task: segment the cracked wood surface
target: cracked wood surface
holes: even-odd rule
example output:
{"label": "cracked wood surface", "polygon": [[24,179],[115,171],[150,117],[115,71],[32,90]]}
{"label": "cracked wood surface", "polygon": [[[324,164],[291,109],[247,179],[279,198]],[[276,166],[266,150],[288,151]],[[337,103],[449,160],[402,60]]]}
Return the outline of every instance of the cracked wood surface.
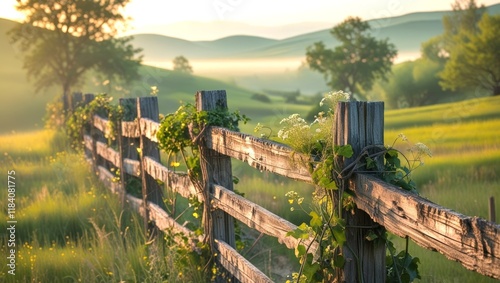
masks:
{"label": "cracked wood surface", "polygon": [[500,226],[480,218],[463,215],[452,210],[438,205],[417,195],[405,191],[368,175],[357,174],[350,181],[351,187],[355,192],[355,200],[357,207],[368,213],[376,222],[385,227],[388,231],[401,237],[409,236],[418,245],[441,253],[451,260],[458,261],[466,268],[494,278],[500,279]]}

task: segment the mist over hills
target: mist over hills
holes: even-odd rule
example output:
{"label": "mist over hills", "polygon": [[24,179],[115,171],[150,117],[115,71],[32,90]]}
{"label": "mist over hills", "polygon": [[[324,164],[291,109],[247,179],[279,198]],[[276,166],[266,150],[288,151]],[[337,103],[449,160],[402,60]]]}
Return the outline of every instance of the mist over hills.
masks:
{"label": "mist over hills", "polygon": [[[188,101],[196,90],[225,89],[232,95],[232,106],[248,112],[264,111],[266,114],[280,112],[281,118],[286,112],[275,104],[256,104],[250,97],[255,93],[265,90],[298,91],[305,95],[329,91],[321,74],[300,66],[305,57],[306,48],[315,42],[322,41],[331,48],[336,42],[327,29],[282,39],[275,39],[245,35],[237,35],[210,41],[193,41],[153,34],[135,34],[134,45],[144,49],[144,64],[159,67],[168,68],[173,58],[180,55],[187,57],[194,69],[194,75],[190,78],[177,78],[173,72],[148,66],[141,67],[141,80],[130,86],[130,96],[148,95],[152,85],[157,85],[161,90],[160,100],[163,113],[172,112],[180,100]],[[26,72],[22,68],[21,52],[12,45],[6,32],[19,23],[0,18],[0,110],[0,120],[9,122],[2,131],[19,130],[42,126],[40,122],[45,112],[45,104],[59,94],[60,90],[56,87],[35,95],[33,85],[26,77]],[[423,12],[388,18],[370,20],[372,34],[380,38],[388,38],[399,50],[400,60],[418,58],[421,43],[442,32],[442,17],[446,12]],[[99,87],[93,82],[88,82],[80,89],[85,92],[106,92],[116,95],[112,89]],[[296,105],[286,105],[286,111],[297,113],[304,110]],[[487,8],[490,14],[500,14],[500,3]]]}
{"label": "mist over hills", "polygon": [[[150,34],[135,34],[134,44],[144,49],[144,58],[146,62],[161,61],[171,61],[175,56],[182,55],[192,60],[223,59],[288,58],[304,57],[306,48],[315,42],[322,41],[328,46],[333,46],[339,43],[330,35],[330,29],[325,29],[283,39],[274,39],[245,35],[235,35],[211,41],[191,41],[162,35]],[[413,13],[395,17],[369,20],[373,35],[381,39],[389,38],[390,42],[394,43],[400,54],[415,54],[419,52],[421,43],[443,32],[442,17],[450,11],[438,11],[436,12],[425,12]],[[489,14],[500,14],[500,3],[487,7]],[[197,24],[190,23],[195,29]]]}

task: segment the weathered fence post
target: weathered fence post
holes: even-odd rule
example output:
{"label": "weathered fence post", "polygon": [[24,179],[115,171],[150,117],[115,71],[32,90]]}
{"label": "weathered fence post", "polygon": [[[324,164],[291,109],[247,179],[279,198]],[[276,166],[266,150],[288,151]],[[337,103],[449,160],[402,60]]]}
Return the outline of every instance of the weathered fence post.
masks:
{"label": "weathered fence post", "polygon": [[[209,209],[210,205],[210,195],[213,191],[212,185],[216,184],[224,187],[229,190],[233,190],[233,183],[231,161],[230,157],[221,154],[204,146],[203,147],[203,140],[200,149],[201,164],[205,197],[205,209]],[[212,237],[210,241],[216,240],[221,240],[235,248],[234,218],[221,210],[217,209],[210,213],[204,213],[204,217],[208,217],[212,219],[203,219],[205,226],[205,233]],[[201,91],[196,93],[196,106],[198,111],[210,111],[218,109],[227,110],[227,98],[225,90],[218,90],[214,91]]]}
{"label": "weathered fence post", "polygon": [[140,153],[141,167],[142,189],[143,202],[145,211],[146,227],[149,219],[148,206],[148,201],[158,205],[165,210],[163,199],[162,189],[158,182],[146,172],[146,165],[145,158],[148,157],[156,161],[160,162],[160,154],[158,144],[152,141],[147,137],[145,132],[147,129],[143,126],[142,119],[145,118],[159,123],[159,113],[157,97],[149,97],[137,97],[137,108],[138,124],[140,131]]}
{"label": "weathered fence post", "polygon": [[[93,171],[97,173],[99,166],[104,164],[104,160],[97,152],[97,142],[107,142],[106,139],[101,131],[95,127],[93,121],[93,117],[90,117],[91,119],[89,132],[83,134],[89,135],[92,139],[92,148],[90,154],[93,161],[92,165]],[[89,103],[95,99],[94,94],[85,94],[83,100],[85,105]],[[82,98],[81,94],[79,97]],[[74,109],[70,110],[73,111]]]}
{"label": "weathered fence post", "polygon": [[[95,157],[96,151],[96,144],[94,140],[92,140],[92,150],[86,149],[88,148],[84,146],[84,151],[86,156],[94,161],[92,164],[92,169],[93,167],[94,172],[96,172],[95,160],[96,156]],[[89,126],[88,124],[88,130],[87,132],[87,127],[84,126],[81,130],[81,134],[80,132],[82,139],[84,135],[88,135],[92,138],[92,131],[93,127],[91,123]],[[88,105],[91,101],[95,99],[95,96],[92,94],[86,94],[83,98],[83,105]],[[69,109],[65,109],[66,111]]]}
{"label": "weathered fence post", "polygon": [[66,113],[70,113],[74,112],[75,109],[78,104],[78,103],[82,102],[83,98],[83,96],[81,92],[75,92],[72,94],[66,94],[68,93],[63,94],[62,98],[63,106],[64,111],[66,111]]}
{"label": "weathered fence post", "polygon": [[140,142],[139,138],[132,138],[128,136],[134,136],[134,133],[129,133],[130,129],[124,128],[122,122],[129,122],[134,121],[137,117],[137,98],[130,98],[126,99],[122,98],[119,100],[119,104],[122,108],[123,114],[122,118],[118,126],[118,141],[120,157],[120,180],[121,186],[123,190],[121,197],[122,203],[124,203],[127,192],[127,188],[129,184],[131,179],[136,178],[126,173],[125,164],[125,159],[136,160],[140,162],[137,150],[137,146],[139,146]]}
{"label": "weathered fence post", "polygon": [[[338,270],[337,279],[341,282],[385,282],[386,273],[385,268],[385,244],[381,241],[370,241],[366,239],[369,233],[379,227],[365,212],[356,208],[352,214],[350,211],[342,211],[347,221],[346,233],[347,241],[343,250],[344,256],[346,260],[343,270]],[[354,162],[366,146],[373,145],[384,145],[383,127],[384,123],[384,107],[383,102],[341,102],[337,105],[335,121],[335,145],[351,145],[355,155],[348,159],[341,160],[344,168]],[[347,180],[344,186],[341,190],[349,190]]]}

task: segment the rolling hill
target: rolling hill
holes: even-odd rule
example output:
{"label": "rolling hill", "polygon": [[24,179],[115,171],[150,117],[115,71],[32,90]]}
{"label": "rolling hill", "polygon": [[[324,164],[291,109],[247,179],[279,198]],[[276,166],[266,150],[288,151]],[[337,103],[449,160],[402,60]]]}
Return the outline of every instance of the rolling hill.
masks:
{"label": "rolling hill", "polygon": [[[304,57],[306,48],[315,42],[322,41],[327,45],[333,46],[338,43],[330,34],[329,29],[314,32],[279,40],[253,36],[237,35],[210,41],[190,41],[161,35],[145,34],[135,34],[134,45],[143,48],[146,61],[171,61],[175,56],[183,55],[190,59],[225,59],[229,58],[236,59],[277,58]],[[440,11],[436,12],[421,12],[388,18],[376,19],[368,21],[372,28],[372,34],[381,39],[387,38],[394,43],[401,54],[419,52],[421,43],[436,35],[441,34],[443,30],[442,17],[449,11]],[[488,7],[488,13],[493,14],[500,14],[500,3]]]}
{"label": "rolling hill", "polygon": [[[118,97],[149,95],[150,86],[157,85],[160,90],[160,112],[165,113],[173,112],[177,107],[179,100],[190,101],[197,90],[206,89],[226,89],[230,96],[229,101],[230,107],[239,109],[244,113],[273,121],[290,113],[306,113],[306,107],[298,105],[283,105],[278,98],[273,98],[275,103],[265,104],[251,100],[254,90],[258,92],[263,89],[278,89],[288,91],[299,90],[303,93],[310,94],[328,90],[321,75],[303,68],[299,70],[300,63],[303,59],[306,47],[317,41],[323,41],[329,45],[336,44],[327,29],[280,40],[251,36],[238,35],[211,41],[192,41],[151,34],[143,34],[135,35],[134,44],[144,49],[145,63],[158,67],[155,61],[169,62],[174,56],[185,55],[191,62],[197,76],[181,77],[174,73],[164,69],[147,66],[141,68],[142,79],[127,87],[128,93],[118,93],[110,87],[97,86],[90,82],[81,87],[86,92],[109,92]],[[46,104],[59,94],[59,89],[52,89],[36,95],[32,86],[26,78],[18,50],[11,44],[6,33],[17,23],[0,18],[0,108],[1,132],[41,127]],[[442,32],[441,18],[445,12],[424,12],[389,18],[372,20],[373,34],[381,38],[389,38],[399,49],[399,53],[418,52],[421,42]],[[500,3],[489,7],[489,13],[500,14]],[[200,68],[202,62],[205,67],[204,71]]]}
{"label": "rolling hill", "polygon": [[[243,113],[252,117],[267,117],[272,120],[274,116],[278,117],[297,112],[304,113],[308,110],[306,106],[294,105],[282,105],[278,107],[276,105],[283,102],[283,98],[276,97],[272,98],[275,103],[264,103],[250,99],[254,92],[231,83],[205,77],[184,75],[168,70],[143,65],[140,69],[141,79],[123,87],[125,91],[116,90],[114,85],[103,86],[91,78],[87,84],[82,86],[81,90],[87,93],[111,93],[115,98],[145,96],[150,95],[150,86],[157,86],[160,91],[158,95],[160,107],[160,113],[171,113],[177,109],[180,101],[193,103],[195,91],[204,90],[223,89],[227,91],[229,100],[229,108],[238,109]],[[16,23],[8,20],[0,19],[0,75],[0,133],[38,129],[42,128],[46,104],[51,101],[60,94],[60,90],[55,88],[36,94],[34,89],[28,80],[22,67],[22,61],[14,46],[10,44],[6,32],[12,28]],[[250,130],[254,126],[247,126]]]}
{"label": "rolling hill", "polygon": [[[171,62],[174,57],[182,55],[188,58],[196,74],[233,82],[243,87],[257,90],[268,89],[283,89],[289,91],[301,90],[303,93],[310,94],[327,91],[329,89],[326,85],[321,74],[307,70],[298,70],[305,58],[306,48],[315,42],[322,41],[328,46],[333,46],[339,43],[331,36],[329,28],[317,31],[279,40],[253,36],[237,35],[210,41],[191,41],[155,34],[135,34],[134,45],[143,48],[144,64],[165,68],[171,68]],[[421,43],[443,32],[442,18],[448,11],[438,11],[415,13],[394,17],[370,20],[373,35],[381,39],[389,38],[390,42],[394,43],[398,51],[397,63],[413,59],[419,57]],[[500,4],[488,6],[488,13],[493,14],[500,14]]]}

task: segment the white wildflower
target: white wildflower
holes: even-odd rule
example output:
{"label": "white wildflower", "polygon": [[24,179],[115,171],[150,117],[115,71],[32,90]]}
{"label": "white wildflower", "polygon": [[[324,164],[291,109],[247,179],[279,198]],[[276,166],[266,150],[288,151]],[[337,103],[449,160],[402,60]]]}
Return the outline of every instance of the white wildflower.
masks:
{"label": "white wildflower", "polygon": [[399,139],[400,137],[402,141],[408,141],[407,137],[402,133],[401,132],[398,136]]}
{"label": "white wildflower", "polygon": [[323,98],[320,102],[319,104],[321,108],[323,106],[326,99],[327,98]]}
{"label": "white wildflower", "polygon": [[151,86],[150,89],[150,95],[154,96],[158,96],[157,95],[159,91],[158,87],[156,86]]}
{"label": "white wildflower", "polygon": [[325,105],[323,104],[328,104],[328,106],[332,109],[334,109],[339,101],[345,101],[350,99],[350,94],[346,93],[342,91],[338,91],[334,92],[332,91],[326,94],[325,94],[323,99],[321,100],[320,105],[321,106]]}
{"label": "white wildflower", "polygon": [[415,148],[419,154],[425,154],[429,156],[430,157],[432,157],[432,154],[429,148],[424,144],[420,142],[419,142],[415,144]]}

